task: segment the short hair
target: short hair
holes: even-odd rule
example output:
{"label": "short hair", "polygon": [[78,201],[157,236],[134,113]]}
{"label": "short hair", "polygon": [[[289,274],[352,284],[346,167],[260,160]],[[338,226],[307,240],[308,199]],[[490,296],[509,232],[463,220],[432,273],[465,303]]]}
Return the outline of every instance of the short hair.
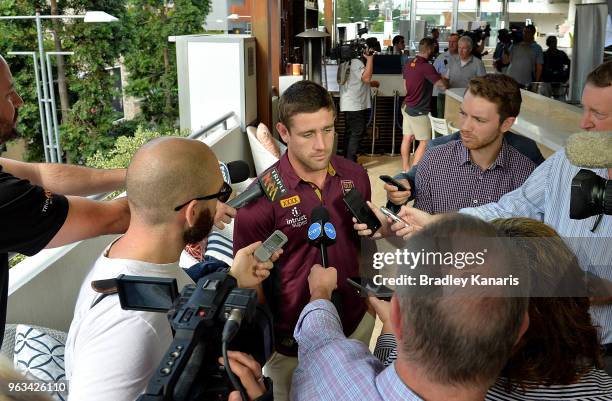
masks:
{"label": "short hair", "polygon": [[464,43],[468,45],[470,49],[474,49],[473,48],[474,43],[470,36],[461,36],[459,39],[458,43]]}
{"label": "short hair", "polygon": [[612,60],[602,63],[589,73],[586,79],[586,83],[600,88],[604,88],[612,86]]}
{"label": "short hair", "polygon": [[459,34],[455,32],[456,33],[452,33],[448,36],[449,40],[451,37],[455,37],[460,38],[460,35]]}
{"label": "short hair", "polygon": [[380,42],[374,37],[370,37],[366,39],[366,45],[371,49],[373,49],[379,52],[381,51],[381,49]]}
{"label": "short hair", "polygon": [[534,34],[536,33],[536,26],[534,25],[526,25],[524,29],[528,30],[529,31]]}
{"label": "short hair", "polygon": [[432,28],[431,31],[432,35],[434,32],[438,32],[439,34],[439,29],[437,28]]}
{"label": "short hair", "polygon": [[331,111],[336,115],[336,109],[334,101],[329,92],[322,86],[312,81],[306,80],[295,82],[280,96],[278,108],[279,114],[279,121],[289,129],[291,125],[291,119],[294,115],[302,113],[315,113],[322,109],[326,109]]}
{"label": "short hair", "polygon": [[397,35],[393,37],[392,43],[394,46],[400,43],[400,42],[405,40],[404,36],[401,35]]}
{"label": "short hair", "polygon": [[550,36],[548,36],[546,40],[546,46],[550,47],[554,42],[555,46],[557,43],[557,37],[552,35]]}
{"label": "short hair", "polygon": [[512,78],[503,74],[485,74],[484,76],[472,78],[469,82],[466,92],[470,92],[473,95],[481,97],[495,104],[500,117],[499,122],[503,123],[507,118],[519,116],[522,99],[519,84]]}
{"label": "short hair", "polygon": [[[410,286],[396,286],[396,293],[400,307],[403,334],[399,356],[421,366],[430,380],[440,383],[465,385],[469,383],[489,386],[494,382],[509,357],[517,338],[527,310],[527,297],[501,296],[507,289],[498,286],[493,291],[495,295],[476,295],[460,298],[436,294],[434,289],[416,289]],[[486,239],[488,245],[495,245],[495,253],[490,247],[485,261],[479,268],[506,272],[516,269],[511,252],[501,245],[496,228],[489,223],[472,216],[450,213],[412,235],[406,244],[406,249],[413,252],[455,253],[460,250],[471,250],[483,244],[481,240]],[[434,272],[439,266],[427,265],[427,272]],[[459,275],[471,273],[454,269],[455,273]],[[446,268],[440,273],[443,278],[450,271]]]}
{"label": "short hair", "polygon": [[[502,371],[506,390],[511,391],[518,387],[525,389],[534,385],[566,385],[574,383],[594,366],[598,368],[603,368],[600,351],[597,329],[592,323],[589,311],[590,302],[588,298],[567,296],[543,297],[533,293],[529,303],[530,325]],[[538,290],[558,288],[562,281],[573,281],[573,287],[577,284],[576,276],[583,274],[577,259],[573,253],[554,230],[542,222],[527,218],[494,219],[492,223],[504,236],[516,238],[521,253],[528,261],[527,265],[532,276],[531,282],[538,286]]]}
{"label": "short hair", "polygon": [[419,41],[419,52],[432,51],[434,50],[435,46],[434,40],[432,38],[427,37],[423,38]]}

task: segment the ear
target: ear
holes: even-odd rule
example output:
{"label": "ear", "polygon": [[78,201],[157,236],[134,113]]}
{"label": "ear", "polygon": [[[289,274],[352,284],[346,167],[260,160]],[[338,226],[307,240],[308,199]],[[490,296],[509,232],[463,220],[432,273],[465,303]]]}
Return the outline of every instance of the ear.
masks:
{"label": "ear", "polygon": [[189,227],[193,227],[196,221],[198,200],[193,200],[184,208],[185,212],[185,220]]}
{"label": "ear", "polygon": [[290,136],[289,131],[285,125],[283,123],[279,122],[276,124],[276,128],[280,135],[283,142],[288,143],[289,139]]}
{"label": "ear", "polygon": [[503,132],[509,131],[516,119],[516,117],[507,117],[502,123],[500,127],[500,130]]}
{"label": "ear", "polygon": [[397,340],[398,344],[402,341],[402,323],[401,314],[398,297],[394,295],[391,300],[391,304],[390,317],[391,321],[392,331],[395,336]]}

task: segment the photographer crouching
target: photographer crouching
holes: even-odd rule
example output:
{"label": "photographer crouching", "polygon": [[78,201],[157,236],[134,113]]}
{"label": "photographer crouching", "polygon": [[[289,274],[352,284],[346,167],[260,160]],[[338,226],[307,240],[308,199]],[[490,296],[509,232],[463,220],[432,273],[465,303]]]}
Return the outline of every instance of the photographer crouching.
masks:
{"label": "photographer crouching", "polygon": [[346,128],[345,133],[345,158],[353,161],[357,161],[357,152],[362,137],[365,132],[371,106],[370,91],[370,86],[373,70],[374,47],[371,42],[366,42],[364,50],[361,40],[350,47],[349,57],[340,60],[337,79],[340,87],[340,111],[344,112]]}

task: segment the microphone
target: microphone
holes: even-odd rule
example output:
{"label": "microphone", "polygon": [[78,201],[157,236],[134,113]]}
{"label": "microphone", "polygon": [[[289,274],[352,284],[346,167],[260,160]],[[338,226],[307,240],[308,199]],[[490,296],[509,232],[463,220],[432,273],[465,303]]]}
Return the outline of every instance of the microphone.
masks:
{"label": "microphone", "polygon": [[276,168],[271,168],[259,177],[257,179],[253,184],[239,195],[227,202],[227,205],[236,209],[246,206],[250,202],[264,195],[272,202],[274,202],[287,193],[287,189],[281,178],[280,174]]}
{"label": "microphone", "polygon": [[571,164],[578,167],[593,168],[612,168],[612,131],[606,132],[582,132],[571,135],[567,142],[565,150],[567,156]]}
{"label": "microphone", "polygon": [[234,184],[242,182],[246,180],[250,177],[250,169],[249,164],[242,160],[238,160],[227,163],[228,170],[231,184]]}
{"label": "microphone", "polygon": [[320,247],[322,266],[326,268],[328,267],[327,247],[334,244],[336,239],[336,231],[333,225],[329,220],[329,212],[324,206],[319,206],[314,208],[311,214],[311,224],[308,229],[308,238],[310,243],[314,246]]}

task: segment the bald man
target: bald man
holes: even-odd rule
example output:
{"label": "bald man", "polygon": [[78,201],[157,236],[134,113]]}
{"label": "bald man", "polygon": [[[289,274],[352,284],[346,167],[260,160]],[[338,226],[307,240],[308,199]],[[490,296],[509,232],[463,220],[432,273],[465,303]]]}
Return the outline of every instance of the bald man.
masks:
{"label": "bald man", "polygon": [[[212,229],[217,201],[226,202],[232,189],[223,181],[215,155],[207,145],[199,141],[182,138],[167,137],[154,140],[144,145],[134,156],[128,168],[126,185],[131,215],[130,226],[124,235],[109,245],[96,262],[81,287],[66,345],[66,376],[69,381],[69,400],[88,401],[96,400],[133,401],[145,388],[172,340],[171,328],[165,313],[121,310],[117,294],[103,298],[90,287],[92,281],[116,277],[121,274],[140,276],[150,276],[176,279],[179,290],[193,282],[178,265],[179,256],[186,244],[201,241]],[[273,262],[257,263],[253,254],[260,241],[238,251],[231,271],[241,287],[256,287],[268,274]]]}

